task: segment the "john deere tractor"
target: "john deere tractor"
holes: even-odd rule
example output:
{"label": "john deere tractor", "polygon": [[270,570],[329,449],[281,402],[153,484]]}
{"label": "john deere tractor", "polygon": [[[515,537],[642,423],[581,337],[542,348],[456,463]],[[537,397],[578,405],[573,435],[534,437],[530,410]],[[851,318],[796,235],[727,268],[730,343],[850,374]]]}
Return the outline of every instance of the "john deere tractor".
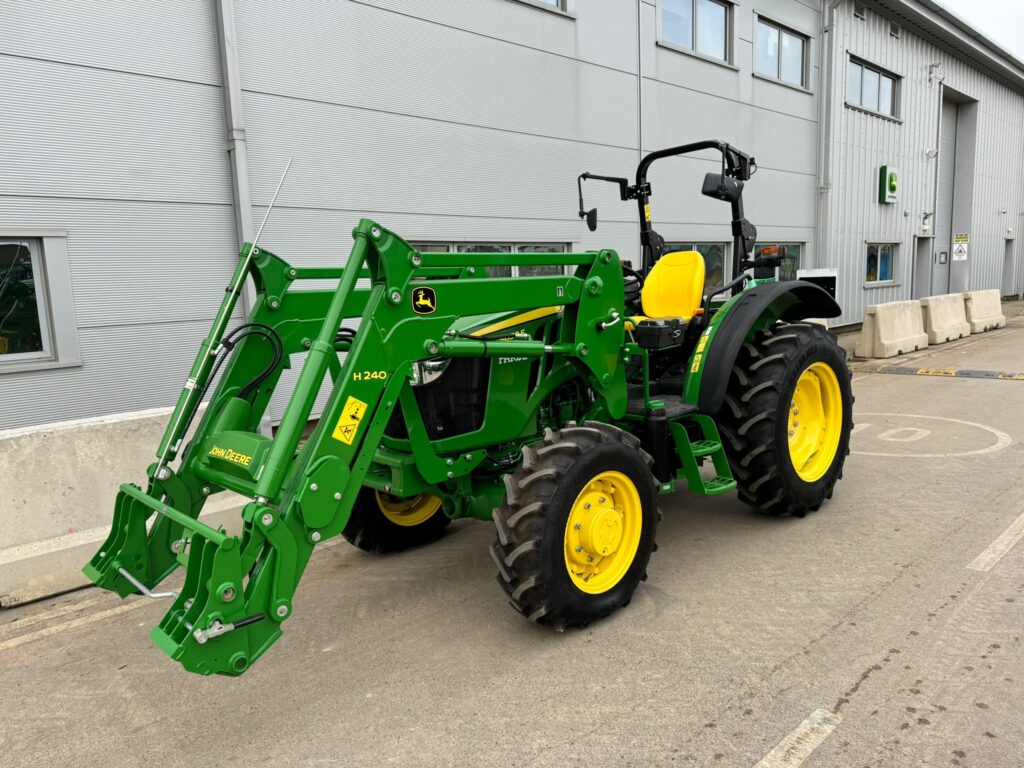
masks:
{"label": "john deere tractor", "polygon": [[[777,258],[752,259],[757,231],[743,216],[742,189],[756,167],[752,158],[722,142],[706,141],[650,153],[639,163],[635,180],[584,174],[579,178],[609,181],[639,209],[641,256],[634,269],[610,249],[568,254],[477,254],[420,252],[376,222],[363,218],[353,230],[354,246],[343,268],[296,268],[256,243],[243,246],[234,276],[184,385],[143,486],[121,485],[110,536],[84,570],[94,582],[123,596],[151,591],[180,566],[185,579],[151,637],[169,655],[193,673],[241,675],[273,644],[292,615],[295,592],[315,546],[339,535],[371,553],[401,550],[437,539],[453,518],[493,520],[497,537],[491,549],[500,584],[513,608],[530,620],[560,629],[583,626],[629,603],[654,550],[659,497],[684,485],[696,495],[738,491],[739,500],[767,514],[804,516],[831,496],[848,452],[852,399],[844,352],[825,328],[802,319],[836,317],[841,311],[827,291],[805,281],[774,282]],[[722,169],[704,176],[703,194],[731,204],[734,280],[705,291],[705,264],[697,251],[668,253],[651,224],[648,168],[659,159],[700,151],[718,151]],[[208,497],[227,490],[246,497],[239,534],[212,528],[200,516]],[[272,437],[260,431],[261,419],[291,357],[307,354],[282,418]],[[257,298],[245,323],[226,331],[246,277],[253,279]],[[488,276],[487,267],[558,266],[561,274],[517,278]],[[315,398],[329,375],[330,397],[308,437]],[[295,290],[304,281],[336,280],[334,290]],[[597,211],[583,211],[579,212],[594,229]],[[193,433],[190,429],[203,401],[208,403]]]}

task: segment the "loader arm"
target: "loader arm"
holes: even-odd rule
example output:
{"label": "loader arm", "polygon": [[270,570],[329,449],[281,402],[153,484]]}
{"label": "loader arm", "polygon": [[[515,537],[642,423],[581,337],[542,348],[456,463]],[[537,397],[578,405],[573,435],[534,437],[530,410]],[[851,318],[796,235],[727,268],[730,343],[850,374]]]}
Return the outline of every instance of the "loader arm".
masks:
{"label": "loader arm", "polygon": [[[353,230],[354,246],[344,269],[294,268],[270,252],[246,245],[209,335],[204,339],[149,471],[147,488],[124,484],[117,498],[111,534],[84,570],[96,584],[122,595],[149,592],[179,566],[185,566],[184,584],[152,636],[158,646],[192,673],[240,675],[280,637],[282,623],[291,616],[296,589],[315,546],[343,531],[396,405],[402,401],[418,470],[430,484],[458,483],[487,459],[487,447],[441,456],[416,427],[415,401],[408,389],[415,362],[428,358],[461,357],[563,358],[571,360],[608,413],[621,415],[627,405],[622,323],[616,317],[624,302],[619,258],[610,250],[575,254],[468,254],[418,253],[399,237],[366,218]],[[462,318],[553,307],[564,308],[559,340],[548,343],[527,338],[479,338],[453,330]],[[239,535],[213,529],[199,518],[206,498],[226,489],[247,497]],[[272,438],[259,434],[257,428],[290,357],[307,354],[279,427]],[[575,273],[518,279],[485,277],[486,265],[553,265],[574,267]],[[252,276],[258,296],[246,325],[229,334],[224,332],[245,276]],[[331,392],[317,426],[302,443],[318,393],[329,375]],[[336,278],[335,290],[292,291],[296,280]],[[209,406],[182,450],[203,399]],[[517,425],[514,434],[493,434],[495,444],[519,438]]]}

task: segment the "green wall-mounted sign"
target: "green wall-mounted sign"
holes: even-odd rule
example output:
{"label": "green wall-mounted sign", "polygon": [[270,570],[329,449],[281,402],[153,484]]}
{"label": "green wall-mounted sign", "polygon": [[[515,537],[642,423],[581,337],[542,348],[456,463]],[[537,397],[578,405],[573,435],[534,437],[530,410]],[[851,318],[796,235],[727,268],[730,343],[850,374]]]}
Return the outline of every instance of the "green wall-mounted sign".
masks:
{"label": "green wall-mounted sign", "polygon": [[899,173],[897,169],[886,165],[880,166],[879,181],[879,204],[894,203],[898,201]]}

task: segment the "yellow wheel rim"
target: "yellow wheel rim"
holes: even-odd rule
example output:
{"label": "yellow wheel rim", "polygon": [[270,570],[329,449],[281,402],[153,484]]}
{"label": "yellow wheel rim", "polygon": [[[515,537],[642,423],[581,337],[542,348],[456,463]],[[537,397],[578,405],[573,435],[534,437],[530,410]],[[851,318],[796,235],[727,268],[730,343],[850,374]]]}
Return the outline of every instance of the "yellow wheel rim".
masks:
{"label": "yellow wheel rim", "polygon": [[634,561],[639,545],[642,526],[642,507],[639,493],[634,483],[622,473],[607,470],[593,477],[580,492],[570,510],[564,536],[564,554],[566,567],[574,585],[585,593],[596,594],[607,592],[622,580]]}
{"label": "yellow wheel rim", "polygon": [[789,452],[793,467],[799,477],[806,482],[813,482],[821,478],[831,466],[839,445],[843,421],[843,409],[841,392],[838,379],[833,369],[825,362],[816,362],[807,367],[799,377],[791,400],[788,421],[788,438]]}
{"label": "yellow wheel rim", "polygon": [[381,511],[388,520],[400,526],[411,527],[419,525],[425,522],[438,512],[442,505],[441,499],[430,494],[424,493],[405,499],[401,499],[376,491],[376,500]]}

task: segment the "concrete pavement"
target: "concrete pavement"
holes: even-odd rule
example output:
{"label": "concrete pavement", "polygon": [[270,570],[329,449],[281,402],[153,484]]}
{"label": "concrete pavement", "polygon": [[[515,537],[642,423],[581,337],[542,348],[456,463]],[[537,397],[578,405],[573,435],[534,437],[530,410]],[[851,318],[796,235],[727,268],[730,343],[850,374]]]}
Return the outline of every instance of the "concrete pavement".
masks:
{"label": "concrete pavement", "polygon": [[[0,765],[7,766],[437,766],[757,766],[1017,766],[1024,760],[1024,537],[1024,382],[854,373],[857,430],[845,474],[831,503],[803,520],[776,520],[752,514],[732,496],[662,498],[664,517],[649,575],[629,607],[585,630],[559,634],[528,624],[505,605],[487,549],[493,534],[486,523],[461,522],[436,545],[394,557],[374,557],[332,541],[315,554],[280,642],[241,680],[188,676],[149,642],[147,634],[167,605],[130,601],[89,590],[0,613]],[[1013,318],[1009,327],[970,343],[930,349],[927,365],[1024,371],[1024,318]]]}

